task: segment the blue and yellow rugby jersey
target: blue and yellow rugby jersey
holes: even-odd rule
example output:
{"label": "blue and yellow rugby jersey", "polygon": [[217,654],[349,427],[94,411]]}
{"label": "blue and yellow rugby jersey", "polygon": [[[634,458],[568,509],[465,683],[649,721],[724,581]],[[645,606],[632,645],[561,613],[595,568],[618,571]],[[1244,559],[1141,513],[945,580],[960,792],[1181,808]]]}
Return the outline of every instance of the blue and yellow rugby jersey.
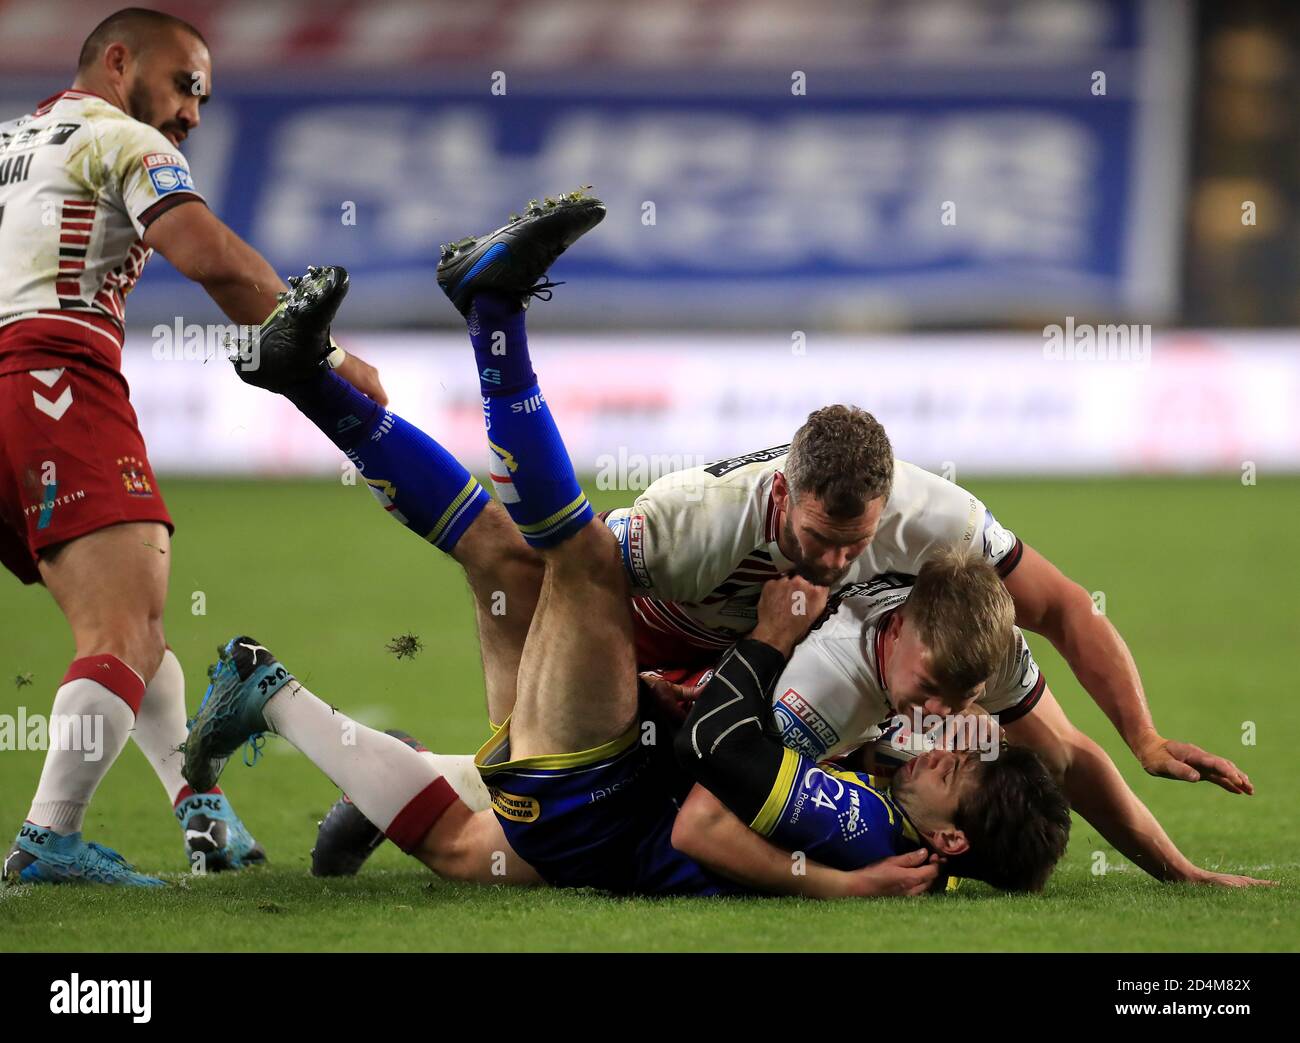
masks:
{"label": "blue and yellow rugby jersey", "polygon": [[883,785],[866,773],[839,770],[830,765],[820,765],[786,747],[779,772],[767,799],[749,826],[782,848],[805,854],[809,859],[835,869],[854,870],[887,857],[922,847],[917,831]]}

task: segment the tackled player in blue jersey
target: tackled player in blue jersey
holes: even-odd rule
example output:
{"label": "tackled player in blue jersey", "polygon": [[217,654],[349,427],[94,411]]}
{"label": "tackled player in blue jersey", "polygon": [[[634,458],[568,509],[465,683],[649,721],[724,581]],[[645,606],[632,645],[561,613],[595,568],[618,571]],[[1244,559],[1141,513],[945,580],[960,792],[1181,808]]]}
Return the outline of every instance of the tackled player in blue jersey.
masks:
{"label": "tackled player in blue jersey", "polygon": [[[348,450],[370,480],[382,466],[387,493],[408,518],[404,497],[435,525],[425,535],[464,566],[477,602],[490,717],[502,722],[474,759],[491,794],[491,810],[473,811],[435,763],[401,740],[349,721],[301,685],[258,641],[239,637],[226,644],[186,746],[186,773],[193,786],[214,781],[230,754],[257,732],[276,731],[304,752],[348,793],[358,809],[393,841],[443,876],[484,882],[598,887],[621,893],[708,894],[753,890],[814,894],[911,893],[934,879],[873,875],[866,869],[901,851],[918,850],[908,864],[917,868],[931,850],[970,861],[962,873],[1015,889],[1039,887],[1064,848],[1069,816],[1058,790],[1034,755],[1017,751],[987,762],[959,754],[927,754],[887,792],[868,777],[821,767],[785,749],[771,720],[771,690],[793,648],[825,605],[826,590],[794,576],[765,585],[758,626],[722,663],[673,743],[641,706],[626,579],[613,533],[592,515],[531,364],[523,323],[524,306],[559,253],[603,218],[604,204],[577,193],[536,206],[494,233],[455,244],[439,267],[439,282],[468,321],[477,361],[499,507],[434,440],[352,393],[319,364],[328,348],[328,323],[346,290],[346,273],[328,268],[300,284],[261,340],[280,356],[244,379],[287,395],[336,441],[347,431]],[[1043,837],[1006,861],[1007,837]],[[809,858],[804,874],[790,873],[792,850]],[[487,609],[500,593],[510,608],[504,617]],[[345,724],[353,741],[337,741]]]}

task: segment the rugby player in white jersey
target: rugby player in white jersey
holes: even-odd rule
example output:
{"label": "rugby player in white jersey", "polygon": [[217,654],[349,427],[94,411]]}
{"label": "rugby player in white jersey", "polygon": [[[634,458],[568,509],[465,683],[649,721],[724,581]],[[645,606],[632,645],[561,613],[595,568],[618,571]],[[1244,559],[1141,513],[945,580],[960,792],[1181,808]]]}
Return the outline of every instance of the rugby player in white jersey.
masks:
{"label": "rugby player in white jersey", "polygon": [[[1005,648],[983,647],[1002,632],[995,624],[996,606],[979,587],[977,574],[962,566],[960,552],[939,549],[920,570],[925,584],[947,586],[957,595],[950,603],[927,595],[917,602],[911,594],[923,585],[922,578],[889,574],[838,590],[823,617],[795,651],[772,692],[774,720],[785,746],[814,761],[832,760],[882,776],[936,745],[985,751],[997,748],[998,737],[1036,753],[1053,773],[1074,808],[1118,850],[1157,879],[1238,887],[1272,883],[1241,875],[1210,872],[1195,865],[1178,848],[1128,785],[1103,749],[1069,722],[1052,694],[1018,626]],[[698,799],[692,809],[698,836],[729,819],[719,802]],[[643,680],[689,705],[695,685],[708,683],[714,671],[710,668],[683,686],[643,673]],[[979,724],[981,718],[966,716],[973,710],[987,713],[997,728],[983,733],[973,728],[942,728],[941,723]],[[961,605],[962,618],[951,615],[952,604]],[[973,671],[972,663],[997,665]]]}
{"label": "rugby player in white jersey", "polygon": [[[1253,794],[1249,779],[1232,763],[1191,744],[1166,740],[1155,730],[1132,656],[1115,627],[1094,608],[1089,594],[1002,526],[976,497],[953,483],[893,457],[886,433],[868,412],[839,404],[815,411],[787,445],[664,476],[647,488],[630,507],[610,512],[606,520],[618,537],[634,595],[638,658],[642,665],[666,669],[669,682],[684,681],[751,628],[763,583],[790,570],[842,591],[884,575],[913,576],[939,548],[967,549],[993,564],[1014,599],[1017,625],[1048,637],[1150,774],[1188,781],[1208,780],[1234,794]],[[1202,870],[1177,850],[1098,745],[1074,727],[1044,685],[1014,706],[1002,706],[1009,740],[1036,750],[1062,781],[1071,804],[1122,852],[1161,880],[1242,886],[1257,880]],[[880,725],[898,711],[943,716],[958,708],[933,688],[919,688],[909,706],[870,697],[874,646],[855,647],[865,630],[859,617],[855,632],[853,678],[867,685],[862,700],[846,711],[837,681],[781,686],[797,692],[777,714],[794,749],[813,739],[828,752],[865,740],[855,729]],[[878,613],[875,601],[843,600],[840,613]],[[896,616],[885,636],[888,642],[915,639]],[[687,687],[660,686],[661,692],[690,692]]]}
{"label": "rugby player in white jersey", "polygon": [[751,627],[762,582],[790,570],[837,589],[888,573],[911,575],[939,547],[971,548],[995,566],[1015,600],[1018,625],[1049,638],[1150,774],[1187,781],[1209,780],[1234,793],[1252,793],[1249,779],[1230,762],[1190,744],[1163,739],[1155,729],[1133,658],[1114,626],[1096,610],[1089,593],[1001,525],[979,499],[953,483],[894,457],[886,433],[870,414],[852,407],[832,406],[813,412],[790,444],[664,476],[647,488],[630,507],[611,512],[607,520],[619,536],[635,593],[640,661],[667,668],[701,666]]}
{"label": "rugby player in white jersey", "polygon": [[[533,372],[521,321],[512,323],[502,352],[475,342],[489,445],[513,483],[505,520],[461,462],[401,418],[372,408],[318,366],[327,349],[327,324],[346,289],[346,275],[330,268],[300,285],[267,325],[297,336],[264,336],[282,357],[277,380],[259,372],[244,379],[286,395],[327,432],[348,416],[375,431],[349,450],[369,474],[382,471],[407,524],[417,509],[435,520],[429,536],[463,565],[476,599],[529,607],[525,638],[491,622],[480,628],[483,656],[503,668],[488,671],[489,704],[508,717],[474,758],[492,805],[477,812],[439,765],[402,742],[352,722],[302,687],[261,642],[241,636],[226,644],[186,743],[185,774],[196,788],[211,786],[235,749],[271,729],[287,739],[347,790],[384,834],[440,874],[487,883],[596,887],[620,893],[712,895],[758,890],[824,896],[915,893],[929,886],[927,851],[946,858],[951,869],[1009,890],[1040,890],[1065,848],[1069,827],[1068,805],[1037,756],[1025,750],[998,750],[995,757],[932,750],[887,788],[868,775],[820,765],[785,746],[770,720],[772,689],[794,647],[826,604],[827,590],[800,577],[783,577],[764,586],[755,632],[735,644],[674,739],[639,697],[627,580],[610,530],[592,515]],[[561,249],[602,219],[604,205],[576,194],[466,245],[461,264],[440,266],[439,279],[454,301],[468,299],[471,330],[491,330],[490,315],[519,320],[526,294]],[[921,567],[910,612],[955,621],[967,688],[993,677],[1013,644],[1012,601],[990,565],[949,551]],[[731,815],[702,839],[686,793],[692,782],[709,786]],[[513,564],[521,547],[543,558],[543,581]]]}
{"label": "rugby player in white jersey", "polygon": [[[107,18],[86,37],[72,88],[45,100],[30,114],[0,125],[0,561],[24,583],[44,583],[72,628],[76,653],[54,697],[51,720],[99,722],[103,729],[93,757],[83,755],[84,741],[51,742],[30,810],[4,866],[5,880],[36,883],[75,880],[148,886],[161,882],[133,870],[119,854],[81,838],[82,821],[94,792],[130,735],[157,772],[185,835],[187,854],[209,870],[236,868],[265,858],[220,791],[193,794],[182,778],[177,750],[185,735],[184,679],[179,662],[167,648],[162,623],[170,558],[171,519],[161,497],[120,371],[126,299],[154,249],[206,290],[233,323],[256,326],[272,312],[284,287],[267,262],[214,216],[197,190],[179,145],[197,128],[213,82],[208,47],[194,26],[160,12],[130,7]],[[385,398],[373,368],[336,352],[339,373],[381,402]]]}
{"label": "rugby player in white jersey", "polygon": [[[858,596],[841,600],[849,657],[857,657],[843,693],[840,678],[800,682],[777,710],[789,746],[823,755],[861,744],[894,713],[952,714],[984,695],[987,709],[1003,713],[1009,738],[1044,757],[1075,806],[1117,848],[1159,879],[1243,886],[1252,879],[1202,870],[1178,851],[1099,747],[1070,724],[1040,678],[1020,634],[1003,670],[986,686],[941,685],[929,676],[887,677],[893,664],[916,661],[918,633],[901,612],[885,618],[901,598],[872,599],[871,589],[854,586],[878,575],[914,576],[938,551],[957,551],[981,556],[1001,576],[1015,603],[1018,624],[1038,625],[1076,662],[1081,651],[1112,659],[1110,667],[1075,666],[1096,690],[1137,702],[1137,715],[1151,725],[1130,656],[1115,630],[1093,611],[1090,597],[1007,531],[965,490],[895,458],[884,431],[869,413],[836,405],[814,412],[788,448],[780,447],[661,478],[629,508],[610,512],[605,522],[616,535],[634,597],[638,665],[662,669],[709,664],[753,627],[763,584],[791,571],[822,585],[855,589]],[[388,514],[455,558],[459,540],[474,520],[512,510],[517,459],[493,447],[490,467],[500,506],[465,472],[443,466],[445,451],[417,429],[324,376],[287,386],[248,373],[247,380],[282,392],[351,458]],[[481,643],[522,648],[541,580],[542,559],[521,540],[513,541],[509,566],[524,575],[504,617],[493,609],[491,596],[476,596]],[[1233,792],[1250,793],[1249,780],[1230,763],[1189,745],[1159,741],[1165,753],[1145,763],[1181,778],[1174,761]],[[493,336],[523,338],[523,311],[472,311],[461,301],[488,386],[499,371]],[[330,845],[345,852],[335,865],[356,866],[376,831],[342,802],[330,812],[321,833],[355,837]],[[504,721],[510,702],[493,694],[512,692],[517,658],[485,655],[489,718],[496,726]],[[477,240],[449,247],[439,274],[445,290],[457,300],[452,273]],[[838,624],[808,639],[812,646],[835,640]],[[336,271],[323,284],[331,294],[346,275]],[[931,647],[943,642],[933,626],[926,636]],[[483,264],[510,264],[508,251]],[[799,663],[817,663],[810,650]],[[528,219],[545,216],[539,204]],[[1118,718],[1132,720],[1131,706]]]}

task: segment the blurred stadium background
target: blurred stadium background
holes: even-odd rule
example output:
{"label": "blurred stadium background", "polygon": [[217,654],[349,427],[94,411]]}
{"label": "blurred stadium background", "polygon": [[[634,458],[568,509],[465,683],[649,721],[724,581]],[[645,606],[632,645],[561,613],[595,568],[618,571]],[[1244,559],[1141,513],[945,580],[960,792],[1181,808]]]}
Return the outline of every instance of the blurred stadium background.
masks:
{"label": "blurred stadium background", "polygon": [[[388,845],[347,889],[306,876],[307,851],[336,790],[282,742],[253,773],[234,767],[222,781],[275,862],[266,875],[205,882],[157,896],[36,895],[0,905],[4,948],[861,948],[864,924],[888,926],[891,947],[998,949],[1295,949],[1295,753],[1300,731],[1294,676],[1300,559],[1289,549],[1300,501],[1300,169],[1300,6],[1179,0],[484,0],[475,3],[254,0],[154,1],[202,28],[214,53],[214,98],[185,149],[211,206],[287,275],[314,263],[343,263],[355,277],[337,329],[341,340],[380,368],[395,408],[472,464],[484,460],[480,403],[461,323],[433,282],[439,244],[495,227],[530,198],[589,184],[611,205],[606,222],[555,267],[565,286],[529,314],[537,368],[568,445],[601,508],[627,502],[656,472],[784,442],[814,406],[853,401],[881,417],[900,456],[960,481],[1101,600],[1136,652],[1160,729],[1238,760],[1260,791],[1250,802],[1147,777],[1044,639],[1033,647],[1071,719],[1102,743],[1189,856],[1203,865],[1284,879],[1273,894],[1188,893],[1144,880],[1081,821],[1047,901],[989,905],[975,888],[945,902],[821,911],[778,902],[730,907],[499,894],[436,885]],[[245,387],[220,357],[220,314],[157,256],[130,298],[125,372],[177,529],[166,627],[196,705],[214,646],[238,632],[257,634],[316,691],[372,726],[406,728],[441,750],[471,752],[486,735],[472,614],[455,565],[382,519],[323,437],[281,399]],[[0,111],[16,116],[70,82],[81,39],[123,0],[0,0]],[[0,600],[0,709],[44,712],[71,643],[51,599],[10,581]],[[183,874],[179,839],[143,757],[130,753],[108,774],[86,828],[149,871]],[[20,822],[43,755],[31,750],[0,758],[0,821]],[[1049,327],[1102,331],[1115,351],[1093,362],[1050,351]],[[384,646],[410,631],[426,651],[399,663]]]}
{"label": "blurred stadium background", "polygon": [[[838,398],[871,407],[888,426],[900,456],[951,474],[1102,474],[1300,470],[1300,355],[1294,347],[1300,255],[1297,12],[1293,5],[1146,0],[751,0],[403,2],[223,0],[159,4],[202,28],[214,54],[214,98],[185,149],[212,207],[287,275],[311,263],[343,263],[355,276],[339,329],[348,345],[381,367],[397,408],[473,461],[482,453],[477,395],[456,316],[433,283],[438,244],[494,227],[530,198],[588,183],[611,205],[608,220],[558,270],[568,284],[534,314],[548,392],[581,468],[597,475],[646,454],[650,471],[783,441],[812,406]],[[166,474],[337,474],[338,457],[285,403],[248,393],[214,357],[222,319],[205,296],[156,257],[130,301],[126,369],[156,469]],[[9,0],[0,4],[0,112],[19,114],[69,82],[81,38],[118,0]],[[1044,357],[1044,327],[1117,323],[1142,353],[1102,363]]]}

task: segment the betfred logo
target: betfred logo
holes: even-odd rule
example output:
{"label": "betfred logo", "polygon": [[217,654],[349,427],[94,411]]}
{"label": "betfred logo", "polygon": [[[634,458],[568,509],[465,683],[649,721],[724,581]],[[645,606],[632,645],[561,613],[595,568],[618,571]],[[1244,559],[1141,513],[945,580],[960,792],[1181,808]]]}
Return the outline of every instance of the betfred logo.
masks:
{"label": "betfred logo", "polygon": [[179,191],[194,191],[194,183],[182,157],[171,154],[156,153],[145,155],[142,160],[146,172],[156,194],[160,196]]}
{"label": "betfred logo", "polygon": [[773,707],[775,718],[780,728],[784,744],[818,759],[839,742],[839,736],[827,721],[794,688],[788,688]]}
{"label": "betfred logo", "polygon": [[645,589],[653,586],[645,561],[644,538],[644,515],[635,514],[629,519],[627,533],[627,558],[631,571],[639,585]]}

